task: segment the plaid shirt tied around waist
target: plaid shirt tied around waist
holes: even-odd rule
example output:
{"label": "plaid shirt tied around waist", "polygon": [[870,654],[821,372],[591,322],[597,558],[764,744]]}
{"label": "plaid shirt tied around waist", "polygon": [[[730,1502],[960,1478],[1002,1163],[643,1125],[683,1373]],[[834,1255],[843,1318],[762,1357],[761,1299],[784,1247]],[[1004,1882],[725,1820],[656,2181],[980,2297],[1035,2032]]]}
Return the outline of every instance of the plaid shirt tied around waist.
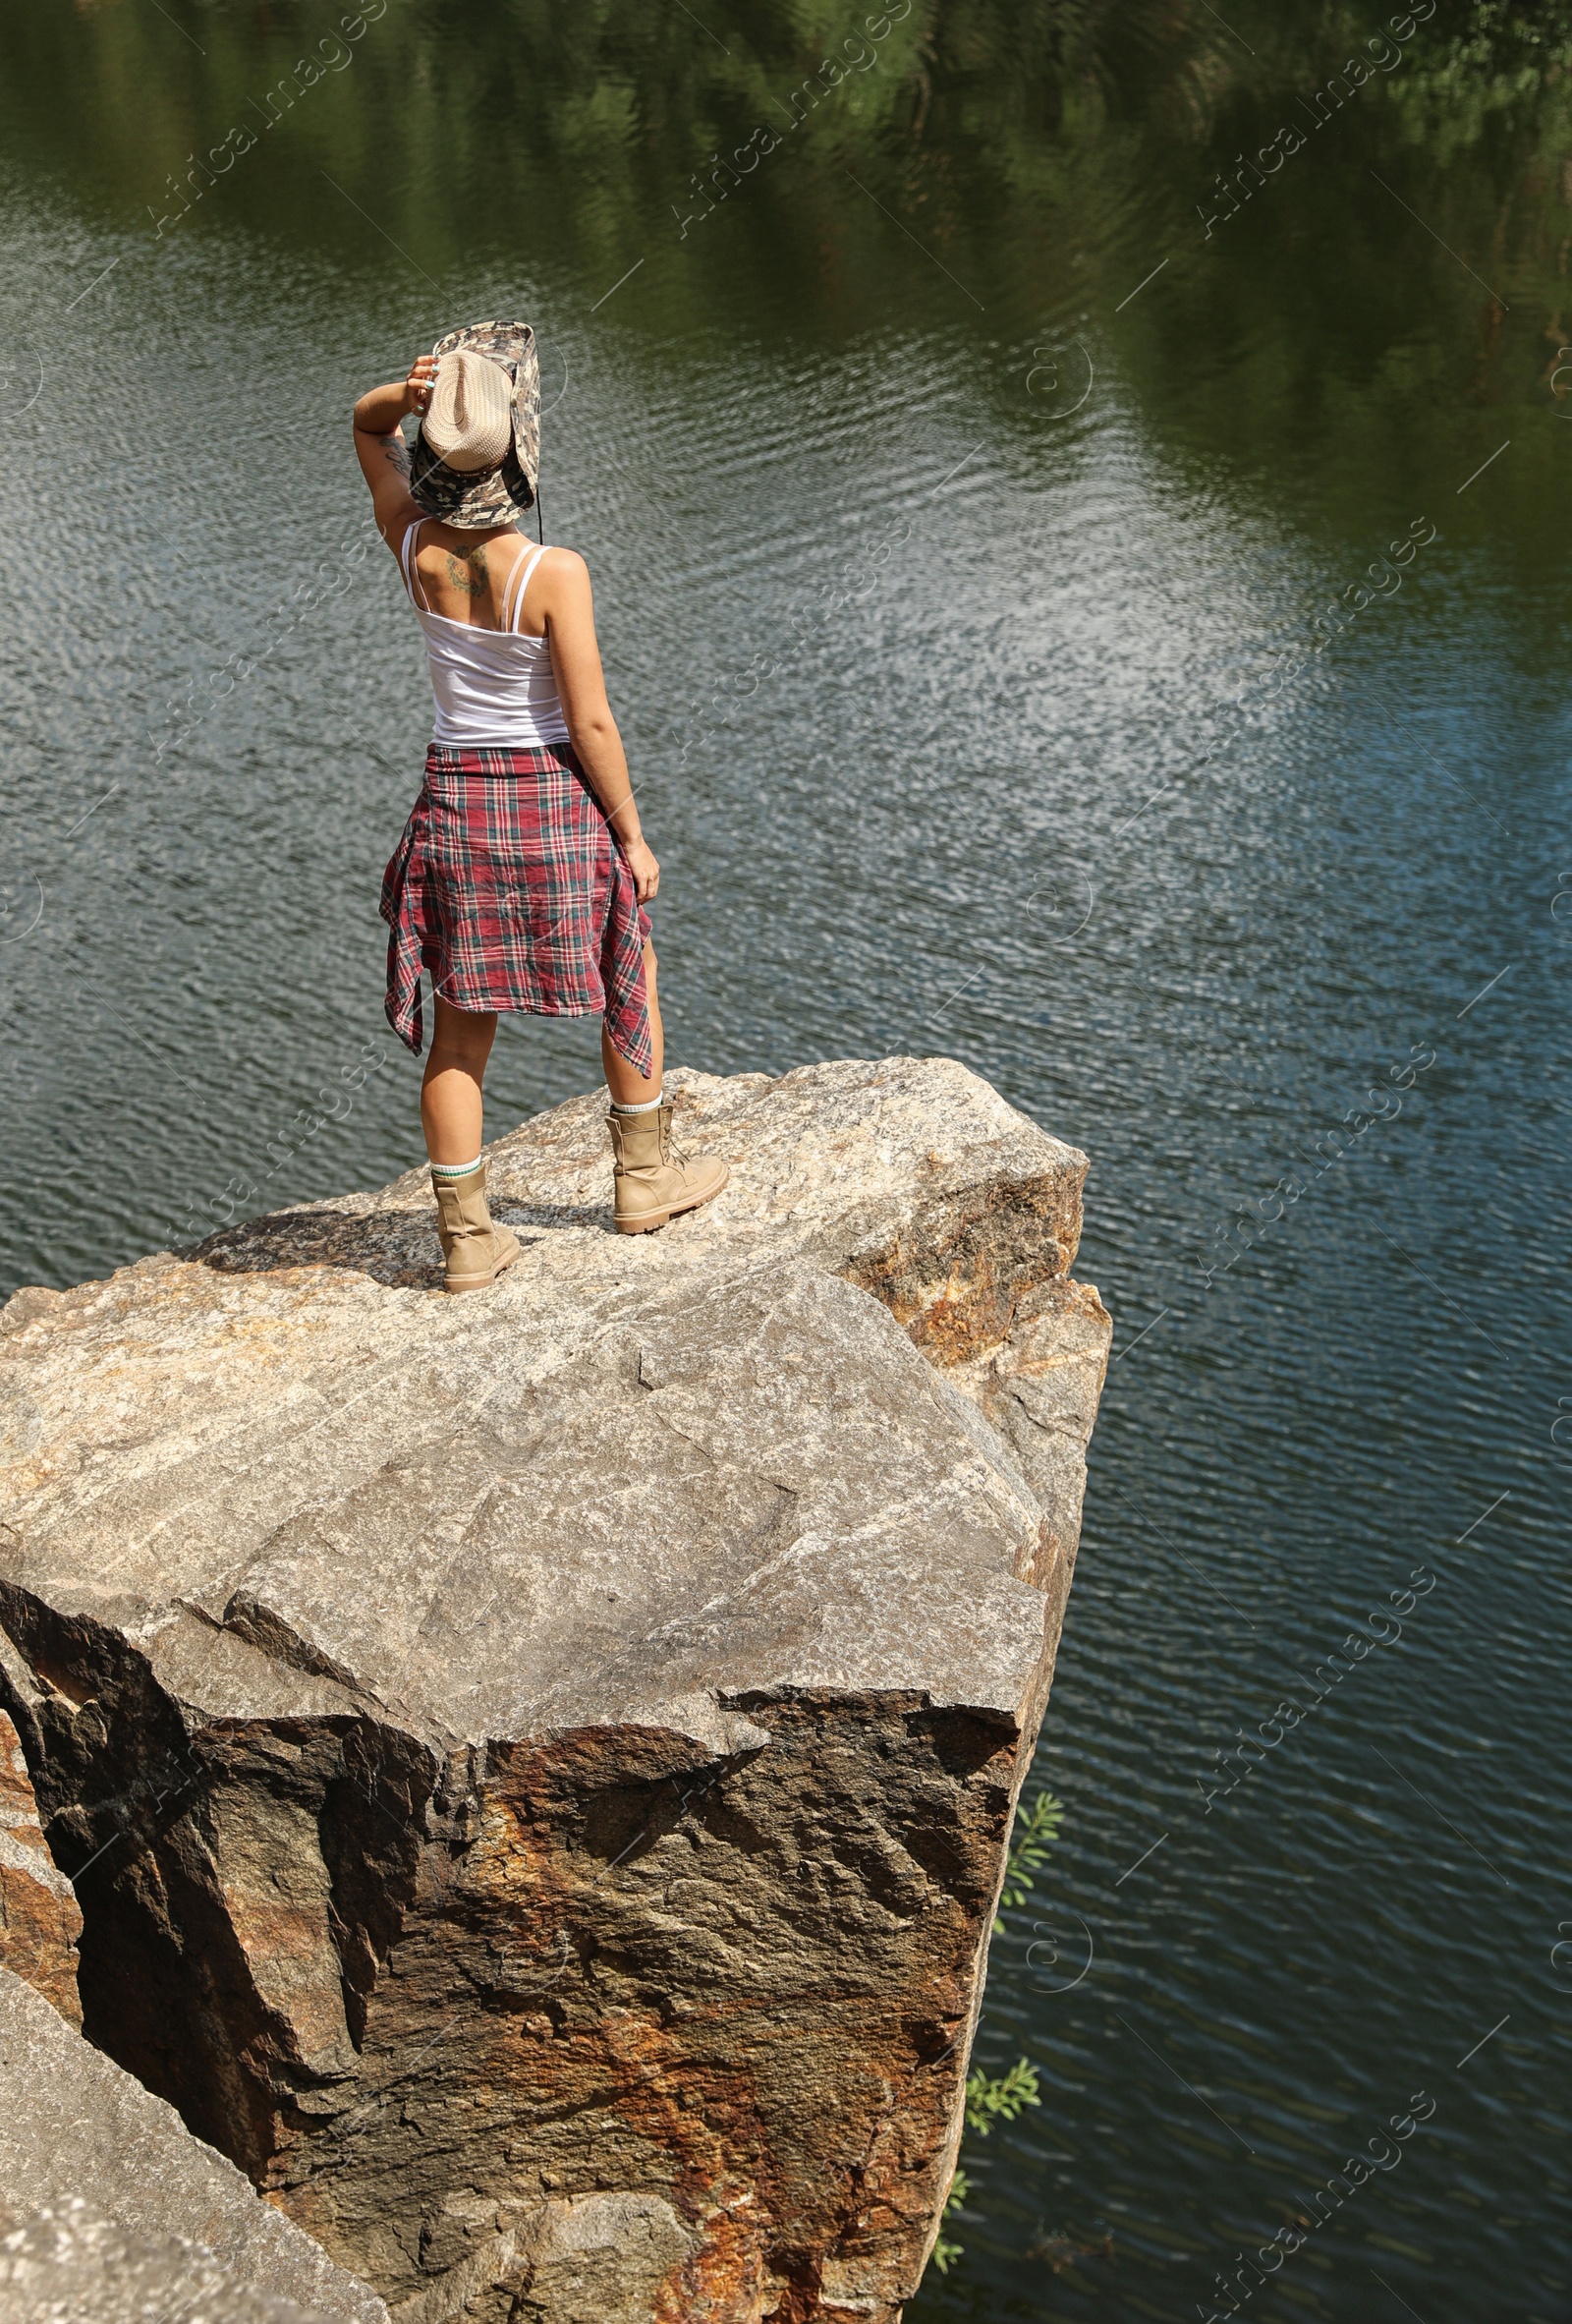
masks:
{"label": "plaid shirt tied around waist", "polygon": [[384,877],[380,910],[389,927],[386,1013],[393,1031],[418,1055],[424,1044],[421,974],[423,966],[441,997],[467,1012],[515,1011],[544,1015],[602,1015],[617,1053],[646,1076],[653,1063],[642,950],[651,924],[638,901],[632,873],[571,745],[545,748],[430,748],[420,794]]}

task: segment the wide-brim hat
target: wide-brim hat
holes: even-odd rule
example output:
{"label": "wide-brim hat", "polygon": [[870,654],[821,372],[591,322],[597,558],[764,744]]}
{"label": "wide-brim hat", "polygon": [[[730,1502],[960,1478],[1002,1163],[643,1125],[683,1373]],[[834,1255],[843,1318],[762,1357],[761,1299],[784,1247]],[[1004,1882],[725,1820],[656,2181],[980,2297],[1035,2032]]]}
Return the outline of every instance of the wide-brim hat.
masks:
{"label": "wide-brim hat", "polygon": [[[540,390],[534,334],[530,324],[490,321],[450,331],[432,349],[439,366],[429,411],[420,429],[411,457],[410,490],[423,512],[455,528],[479,530],[509,526],[535,505],[539,473]],[[506,392],[480,366],[493,367],[506,377]]]}

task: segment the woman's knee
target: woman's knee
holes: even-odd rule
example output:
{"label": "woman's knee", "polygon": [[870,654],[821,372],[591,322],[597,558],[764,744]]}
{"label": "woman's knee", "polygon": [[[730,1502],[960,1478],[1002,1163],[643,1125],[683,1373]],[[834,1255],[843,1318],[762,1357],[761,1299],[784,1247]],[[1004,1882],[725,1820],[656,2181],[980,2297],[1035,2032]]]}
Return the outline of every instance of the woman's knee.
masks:
{"label": "woman's knee", "polygon": [[435,1011],[427,1070],[454,1067],[477,1072],[485,1064],[494,1038],[497,1019],[494,1012],[467,1012],[439,999]]}

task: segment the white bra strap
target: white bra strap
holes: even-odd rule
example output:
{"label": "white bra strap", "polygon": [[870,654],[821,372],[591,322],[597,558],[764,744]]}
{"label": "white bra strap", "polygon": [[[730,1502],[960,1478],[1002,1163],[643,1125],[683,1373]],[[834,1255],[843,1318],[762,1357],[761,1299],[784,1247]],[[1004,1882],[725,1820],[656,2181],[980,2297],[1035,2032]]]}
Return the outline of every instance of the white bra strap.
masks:
{"label": "white bra strap", "polygon": [[[419,578],[415,568],[412,553],[416,538],[426,519],[421,518],[411,523],[406,529],[401,547],[401,561],[407,587],[412,602],[419,604],[420,600],[416,595],[416,584]],[[427,604],[424,609],[430,611]]]}
{"label": "white bra strap", "polygon": [[517,583],[511,619],[505,624],[506,628],[518,634],[524,599],[531,576],[544,551],[544,545],[540,544],[526,552],[516,564],[514,575],[510,577],[510,587]]}

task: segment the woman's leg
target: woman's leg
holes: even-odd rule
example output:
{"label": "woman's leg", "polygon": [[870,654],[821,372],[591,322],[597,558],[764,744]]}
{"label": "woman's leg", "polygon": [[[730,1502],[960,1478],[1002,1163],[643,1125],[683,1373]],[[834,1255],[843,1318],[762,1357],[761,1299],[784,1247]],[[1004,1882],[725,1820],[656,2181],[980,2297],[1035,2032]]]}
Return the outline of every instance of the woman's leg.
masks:
{"label": "woman's leg", "polygon": [[509,1228],[494,1226],[488,1211],[482,1162],[482,1081],[496,1027],[495,1012],[466,1012],[434,995],[434,1031],[422,1085],[421,1111],[438,1213],[438,1231],[446,1264],[445,1288],[450,1292],[485,1288],[520,1256],[520,1244]]}
{"label": "woman's leg", "polygon": [[663,1061],[663,1034],[656,985],[656,961],[651,942],[646,941],[644,951],[646,1002],[652,1051],[650,1075],[644,1077],[619,1054],[602,1023],[601,1049],[605,1079],[613,1104],[628,1106],[647,1105],[661,1096]]}
{"label": "woman's leg", "polygon": [[614,1222],[619,1232],[641,1232],[665,1225],[672,1215],[693,1210],[709,1201],[728,1182],[728,1164],[711,1157],[678,1158],[667,1135],[670,1107],[662,1105],[663,1035],[656,990],[654,952],[646,942],[644,957],[652,1052],[650,1075],[643,1077],[617,1053],[602,1026],[602,1063],[612,1103],[609,1116],[614,1159]]}
{"label": "woman's leg", "polygon": [[482,1082],[496,1028],[496,1012],[467,1013],[437,995],[434,999],[434,1028],[421,1090],[421,1119],[431,1163],[451,1166],[475,1162],[482,1149]]}

